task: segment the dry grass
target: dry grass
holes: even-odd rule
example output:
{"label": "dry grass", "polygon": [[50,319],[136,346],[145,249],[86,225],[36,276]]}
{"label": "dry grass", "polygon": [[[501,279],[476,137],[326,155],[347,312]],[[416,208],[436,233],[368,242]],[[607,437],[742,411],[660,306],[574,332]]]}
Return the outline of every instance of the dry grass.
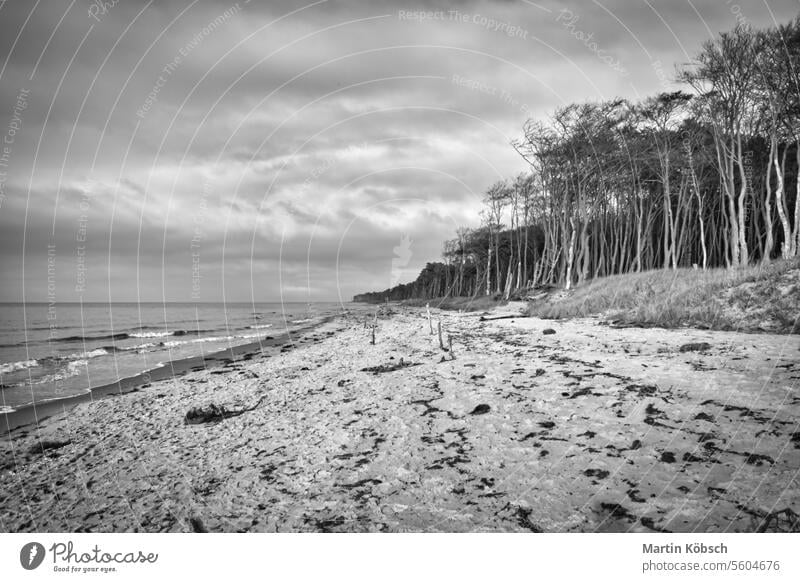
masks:
{"label": "dry grass", "polygon": [[763,331],[778,333],[800,333],[800,257],[786,261],[777,261],[765,266],[755,266],[736,269],[713,269],[705,271],[692,269],[660,270],[601,278],[585,283],[564,296],[547,301],[532,303],[529,307],[529,315],[550,319],[599,315],[628,324],[667,327],[691,326],[722,330]]}

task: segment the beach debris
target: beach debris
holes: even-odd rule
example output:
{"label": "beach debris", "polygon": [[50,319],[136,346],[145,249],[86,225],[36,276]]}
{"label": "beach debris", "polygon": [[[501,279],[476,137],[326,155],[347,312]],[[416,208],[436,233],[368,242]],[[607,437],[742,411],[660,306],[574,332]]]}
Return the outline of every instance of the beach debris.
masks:
{"label": "beach debris", "polygon": [[200,519],[196,517],[189,517],[189,523],[191,527],[193,533],[208,533],[208,529],[204,525]]}
{"label": "beach debris", "polygon": [[641,524],[645,527],[649,529],[657,532],[666,533],[673,533],[669,530],[665,529],[659,527],[655,525],[655,521],[654,518],[646,516],[642,516],[640,520]]}
{"label": "beach debris", "polygon": [[610,474],[609,470],[597,469],[588,469],[584,471],[584,475],[590,477],[594,477],[600,480],[607,478]]}
{"label": "beach debris", "polygon": [[311,524],[315,527],[317,531],[324,533],[329,533],[333,532],[335,528],[339,527],[345,524],[346,520],[344,516],[337,516],[329,519],[317,520],[307,519],[307,523]]}
{"label": "beach debris", "polygon": [[191,407],[184,417],[184,424],[197,424],[216,423],[229,418],[235,417],[254,410],[260,406],[267,396],[263,395],[255,405],[247,408],[235,410],[228,410],[225,406],[212,403],[205,406]]}
{"label": "beach debris", "polygon": [[543,336],[544,335],[549,335],[556,334],[556,332],[554,329],[550,328],[547,328],[542,331]]}
{"label": "beach debris", "polygon": [[681,346],[678,351],[682,353],[694,351],[705,351],[711,348],[710,344],[706,342],[700,342],[696,343],[688,343]]}
{"label": "beach debris", "polygon": [[657,394],[658,390],[656,386],[641,384],[632,384],[625,387],[625,389],[629,391],[637,394],[642,397],[653,396]]}
{"label": "beach debris", "polygon": [[795,533],[800,533],[800,516],[789,507],[780,510],[771,512],[765,516],[763,520],[759,525],[757,529],[758,533],[772,532]]}
{"label": "beach debris", "polygon": [[631,522],[636,521],[636,517],[626,508],[622,504],[617,503],[601,502],[600,507],[601,511],[609,514],[609,517],[619,520],[626,520]]}
{"label": "beach debris", "polygon": [[230,416],[230,412],[223,406],[219,406],[213,403],[204,407],[193,407],[185,414],[185,424],[194,424],[213,423],[218,422]]}
{"label": "beach debris", "polygon": [[479,404],[469,413],[472,415],[481,415],[490,412],[491,408],[488,404]]}
{"label": "beach debris", "polygon": [[676,458],[674,453],[669,451],[666,451],[661,454],[660,460],[665,463],[672,463],[676,462]]}
{"label": "beach debris", "polygon": [[369,367],[361,369],[362,372],[367,372],[375,374],[375,375],[394,371],[407,367],[419,365],[418,363],[409,362],[405,362],[402,357],[398,363],[386,364],[382,364],[377,366]]}
{"label": "beach debris", "polygon": [[491,321],[507,319],[511,319],[524,318],[529,317],[522,314],[514,314],[512,315],[504,315],[492,317],[487,317],[486,315],[482,315],[479,317],[479,321]]}
{"label": "beach debris", "polygon": [[518,507],[516,516],[519,525],[534,533],[541,533],[544,531],[542,529],[531,521],[530,516],[533,510],[529,508]]}

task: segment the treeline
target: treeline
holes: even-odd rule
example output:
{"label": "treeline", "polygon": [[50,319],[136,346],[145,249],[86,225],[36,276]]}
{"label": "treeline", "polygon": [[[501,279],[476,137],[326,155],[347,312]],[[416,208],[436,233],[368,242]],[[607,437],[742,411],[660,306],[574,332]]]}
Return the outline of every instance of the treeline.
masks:
{"label": "treeline", "polygon": [[492,185],[486,192],[480,228],[458,230],[457,238],[444,243],[443,263],[429,263],[416,281],[381,292],[357,296],[356,300],[375,301],[485,294],[510,295],[514,290],[546,285],[569,287],[593,277],[658,268],[740,266],[800,254],[800,17],[790,23],[761,31],[743,25],[704,44],[692,62],[678,69],[677,78],[688,90],[663,93],[635,102],[619,99],[596,103],[572,104],[558,109],[546,120],[527,120],[523,137],[512,145],[529,164],[530,172]]}

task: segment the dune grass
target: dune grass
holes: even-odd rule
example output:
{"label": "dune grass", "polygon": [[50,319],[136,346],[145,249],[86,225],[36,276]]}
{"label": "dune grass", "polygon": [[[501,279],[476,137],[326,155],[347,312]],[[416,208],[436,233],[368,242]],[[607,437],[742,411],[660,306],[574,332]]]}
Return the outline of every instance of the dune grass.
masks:
{"label": "dune grass", "polygon": [[580,285],[560,299],[531,303],[528,309],[529,315],[551,319],[600,315],[626,324],[671,327],[691,326],[721,330],[766,331],[777,333],[800,333],[800,257],[785,261],[776,261],[770,264],[732,269],[719,268],[704,271],[691,269],[658,270],[599,278]]}

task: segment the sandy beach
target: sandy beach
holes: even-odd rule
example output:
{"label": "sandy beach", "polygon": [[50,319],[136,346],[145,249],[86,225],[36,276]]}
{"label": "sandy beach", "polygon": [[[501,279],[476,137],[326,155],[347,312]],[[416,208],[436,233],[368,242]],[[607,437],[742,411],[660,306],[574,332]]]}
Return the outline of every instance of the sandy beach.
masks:
{"label": "sandy beach", "polygon": [[[152,384],[130,393],[82,404],[4,437],[0,446],[0,530],[9,531],[440,532],[755,531],[769,514],[788,508],[800,512],[800,381],[800,336],[613,327],[593,319],[550,321],[528,318],[482,319],[481,314],[432,311],[452,341],[453,352],[441,350],[423,309],[391,307],[392,314],[378,319],[375,346],[364,319],[340,317],[304,334],[294,343],[254,357]],[[217,422],[186,424],[187,411],[213,404],[231,413]],[[485,318],[514,314],[522,305],[510,304]]]}

